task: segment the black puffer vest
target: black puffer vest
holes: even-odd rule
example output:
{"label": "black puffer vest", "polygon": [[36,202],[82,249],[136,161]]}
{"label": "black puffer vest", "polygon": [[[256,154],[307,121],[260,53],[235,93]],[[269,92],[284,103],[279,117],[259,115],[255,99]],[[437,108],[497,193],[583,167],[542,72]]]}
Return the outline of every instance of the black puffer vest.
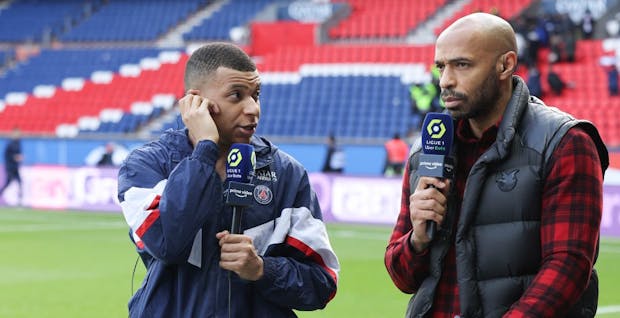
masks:
{"label": "black puffer vest", "polygon": [[[456,232],[457,275],[460,295],[461,317],[500,317],[520,298],[532,281],[541,264],[540,229],[541,212],[540,207],[542,189],[548,170],[547,163],[555,148],[569,129],[578,126],[589,134],[596,144],[604,173],[608,165],[607,151],[595,127],[589,122],[576,120],[567,114],[545,105],[535,97],[531,97],[522,79],[514,76],[514,93],[506,108],[495,142],[473,165],[469,174],[460,213],[452,210],[455,204],[448,204],[448,214],[444,224],[430,247],[430,274],[410,301],[406,317],[424,317],[429,313],[441,272],[441,267],[451,242],[451,233]],[[596,311],[598,295],[598,278],[593,270],[588,288],[566,317],[593,317]],[[414,190],[418,180],[416,170],[420,149],[410,157],[410,188]],[[449,218],[458,214],[460,219]],[[456,200],[452,194],[448,200]]]}

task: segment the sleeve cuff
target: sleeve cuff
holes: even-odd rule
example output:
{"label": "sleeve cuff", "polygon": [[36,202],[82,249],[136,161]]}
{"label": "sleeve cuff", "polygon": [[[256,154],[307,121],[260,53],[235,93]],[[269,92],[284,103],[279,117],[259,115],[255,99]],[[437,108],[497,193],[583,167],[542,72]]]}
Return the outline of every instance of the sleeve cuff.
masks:
{"label": "sleeve cuff", "polygon": [[257,286],[272,287],[272,283],[278,274],[278,270],[276,262],[275,263],[271,257],[263,257],[263,275],[260,279],[256,281]]}
{"label": "sleeve cuff", "polygon": [[213,141],[209,140],[202,140],[196,145],[191,156],[192,159],[196,159],[202,161],[206,163],[213,164],[217,161],[219,154],[219,150],[217,146]]}
{"label": "sleeve cuff", "polygon": [[423,257],[427,255],[429,250],[428,246],[422,251],[418,253],[415,250],[411,243],[411,235],[413,235],[413,230],[411,230],[408,234],[408,235],[402,237],[406,238],[406,244],[407,248],[404,249],[404,253],[407,258],[411,259],[415,257]]}

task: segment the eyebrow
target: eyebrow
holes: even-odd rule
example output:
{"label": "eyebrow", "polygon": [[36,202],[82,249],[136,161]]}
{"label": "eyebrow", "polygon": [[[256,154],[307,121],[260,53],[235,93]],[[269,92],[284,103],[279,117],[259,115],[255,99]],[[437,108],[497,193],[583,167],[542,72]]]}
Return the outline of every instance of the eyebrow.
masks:
{"label": "eyebrow", "polygon": [[473,61],[469,58],[463,57],[457,57],[455,58],[454,58],[447,60],[447,62],[442,61],[438,60],[435,61],[435,64],[449,64],[466,61],[466,62],[470,62]]}
{"label": "eyebrow", "polygon": [[232,84],[228,86],[228,89],[247,89],[248,87],[248,85],[242,84]]}
{"label": "eyebrow", "polygon": [[261,84],[259,81],[255,89],[252,85],[243,84],[239,83],[230,84],[227,88],[226,90],[260,90],[261,88]]}

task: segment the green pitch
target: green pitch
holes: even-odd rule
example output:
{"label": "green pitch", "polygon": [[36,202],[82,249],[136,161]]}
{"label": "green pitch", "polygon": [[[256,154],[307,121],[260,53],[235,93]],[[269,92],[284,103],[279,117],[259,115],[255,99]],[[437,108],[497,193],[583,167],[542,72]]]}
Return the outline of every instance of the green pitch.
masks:
{"label": "green pitch", "polygon": [[[121,214],[22,210],[0,208],[0,317],[127,317],[126,305],[132,291],[132,273],[137,257],[127,235],[127,229]],[[386,227],[330,224],[328,228],[334,248],[341,262],[340,280],[338,293],[325,310],[312,312],[299,312],[299,317],[403,317],[404,312],[409,296],[401,293],[391,283],[383,264],[383,253],[392,228]],[[612,306],[620,306],[620,273],[614,269],[620,262],[620,241],[603,239],[597,266],[601,279],[599,306],[599,317],[620,317],[620,309]],[[144,275],[143,266],[139,263],[135,274],[133,290],[137,289]]]}

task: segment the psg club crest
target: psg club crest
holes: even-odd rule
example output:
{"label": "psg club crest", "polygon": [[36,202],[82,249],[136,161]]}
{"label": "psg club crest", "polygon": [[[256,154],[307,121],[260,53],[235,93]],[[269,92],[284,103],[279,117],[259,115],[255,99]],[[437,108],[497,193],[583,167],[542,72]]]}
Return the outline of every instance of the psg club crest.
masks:
{"label": "psg club crest", "polygon": [[257,202],[263,205],[267,205],[271,202],[273,198],[273,194],[270,188],[264,185],[258,185],[254,188],[253,195],[254,197]]}

